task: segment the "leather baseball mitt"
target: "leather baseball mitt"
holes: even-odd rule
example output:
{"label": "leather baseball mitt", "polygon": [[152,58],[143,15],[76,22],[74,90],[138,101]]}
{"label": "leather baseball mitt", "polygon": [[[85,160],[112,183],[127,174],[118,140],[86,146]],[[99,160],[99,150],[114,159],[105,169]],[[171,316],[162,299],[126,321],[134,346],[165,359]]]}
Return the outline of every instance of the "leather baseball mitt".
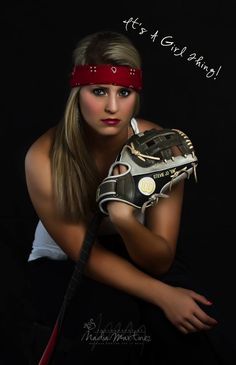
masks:
{"label": "leather baseball mitt", "polygon": [[[106,207],[107,202],[115,200],[129,204],[140,209],[144,212],[146,208],[158,202],[159,197],[168,197],[167,191],[171,189],[172,185],[183,179],[189,178],[193,172],[196,180],[196,169],[198,161],[191,141],[185,133],[176,129],[165,129],[159,130],[153,129],[138,133],[129,138],[118,155],[114,163],[110,167],[108,175],[98,187],[97,192],[96,199],[100,209],[104,214],[108,214]],[[126,171],[119,174],[114,174],[114,167],[121,165],[126,166]]]}

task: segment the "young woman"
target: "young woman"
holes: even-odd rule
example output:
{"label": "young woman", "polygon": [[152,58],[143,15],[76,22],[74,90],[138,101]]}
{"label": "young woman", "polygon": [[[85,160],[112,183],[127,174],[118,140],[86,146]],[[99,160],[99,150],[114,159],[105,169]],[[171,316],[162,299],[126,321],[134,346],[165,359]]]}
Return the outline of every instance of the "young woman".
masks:
{"label": "young woman", "polygon": [[[210,364],[220,363],[209,341],[208,334],[217,324],[217,320],[206,311],[213,305],[208,298],[192,290],[180,263],[176,259],[176,253],[183,197],[184,183],[180,182],[172,189],[169,199],[162,199],[154,206],[147,209],[143,218],[129,204],[111,201],[108,206],[109,217],[104,219],[86,267],[86,274],[66,317],[63,336],[74,343],[69,352],[59,355],[56,364],[93,364],[100,361],[104,364],[131,364],[151,363],[168,364],[177,359],[183,364],[195,364],[203,359]],[[138,52],[132,43],[122,34],[106,31],[90,35],[81,40],[74,52],[74,68],[71,78],[71,89],[63,118],[57,126],[52,128],[35,141],[28,151],[25,160],[26,177],[29,194],[39,218],[29,262],[33,304],[36,310],[36,321],[46,326],[53,326],[83,241],[90,219],[96,208],[95,195],[98,184],[107,176],[109,168],[128,137],[137,132],[160,127],[156,124],[136,117],[138,113],[141,85],[141,64]],[[119,341],[113,339],[120,333]]]}

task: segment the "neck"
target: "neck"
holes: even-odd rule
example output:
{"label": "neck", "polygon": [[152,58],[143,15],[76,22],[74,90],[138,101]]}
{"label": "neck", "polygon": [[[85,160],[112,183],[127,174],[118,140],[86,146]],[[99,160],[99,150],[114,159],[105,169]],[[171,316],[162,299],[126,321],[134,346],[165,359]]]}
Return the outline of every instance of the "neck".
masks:
{"label": "neck", "polygon": [[132,134],[132,131],[130,127],[124,128],[119,134],[112,136],[102,136],[96,133],[93,129],[86,125],[85,130],[85,131],[88,148],[94,155],[111,155],[115,154],[116,155],[120,150],[123,145]]}
{"label": "neck", "polygon": [[99,135],[93,130],[88,126],[85,131],[88,149],[91,153],[91,155],[94,160],[101,178],[105,178],[111,165],[115,160],[122,147],[125,143],[127,141],[128,137],[132,135],[132,130],[129,126],[123,130],[118,134],[114,136],[103,136]]}

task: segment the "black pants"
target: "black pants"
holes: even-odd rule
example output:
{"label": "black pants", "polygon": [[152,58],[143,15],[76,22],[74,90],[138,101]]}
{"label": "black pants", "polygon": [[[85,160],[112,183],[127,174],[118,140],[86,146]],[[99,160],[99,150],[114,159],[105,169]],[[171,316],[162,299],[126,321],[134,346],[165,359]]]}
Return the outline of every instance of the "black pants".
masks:
{"label": "black pants", "polygon": [[[235,364],[234,354],[226,341],[219,324],[213,330],[184,335],[171,324],[159,308],[109,286],[97,282],[85,276],[74,298],[67,311],[63,325],[63,332],[54,361],[55,365],[85,365],[100,363],[106,365],[110,364],[137,365],[171,364],[176,363],[196,365],[203,362],[209,365],[224,365]],[[47,258],[42,258],[29,263],[29,272],[31,280],[31,294],[32,302],[35,312],[35,326],[37,334],[32,342],[32,365],[36,365],[44,349],[60,308],[65,291],[74,268],[74,264],[70,261],[54,261]],[[184,266],[180,261],[176,260],[168,274],[163,275],[160,279],[169,284],[193,289],[200,293],[205,294],[193,281],[187,273]],[[109,237],[109,248],[128,259],[127,252],[117,239]],[[219,319],[214,307],[203,306],[204,310],[215,318]],[[106,246],[105,238],[103,244]]]}

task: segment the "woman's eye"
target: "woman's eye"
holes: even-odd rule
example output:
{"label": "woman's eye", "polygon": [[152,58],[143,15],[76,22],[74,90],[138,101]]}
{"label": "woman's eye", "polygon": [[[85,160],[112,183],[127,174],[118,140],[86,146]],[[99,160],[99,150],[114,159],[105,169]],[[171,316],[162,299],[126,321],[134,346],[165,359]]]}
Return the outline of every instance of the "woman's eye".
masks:
{"label": "woman's eye", "polygon": [[105,95],[105,89],[101,88],[95,88],[97,89],[93,89],[92,92],[97,96]]}
{"label": "woman's eye", "polygon": [[120,95],[124,97],[126,97],[130,95],[131,91],[129,89],[123,88],[125,89],[121,89],[119,92]]}

